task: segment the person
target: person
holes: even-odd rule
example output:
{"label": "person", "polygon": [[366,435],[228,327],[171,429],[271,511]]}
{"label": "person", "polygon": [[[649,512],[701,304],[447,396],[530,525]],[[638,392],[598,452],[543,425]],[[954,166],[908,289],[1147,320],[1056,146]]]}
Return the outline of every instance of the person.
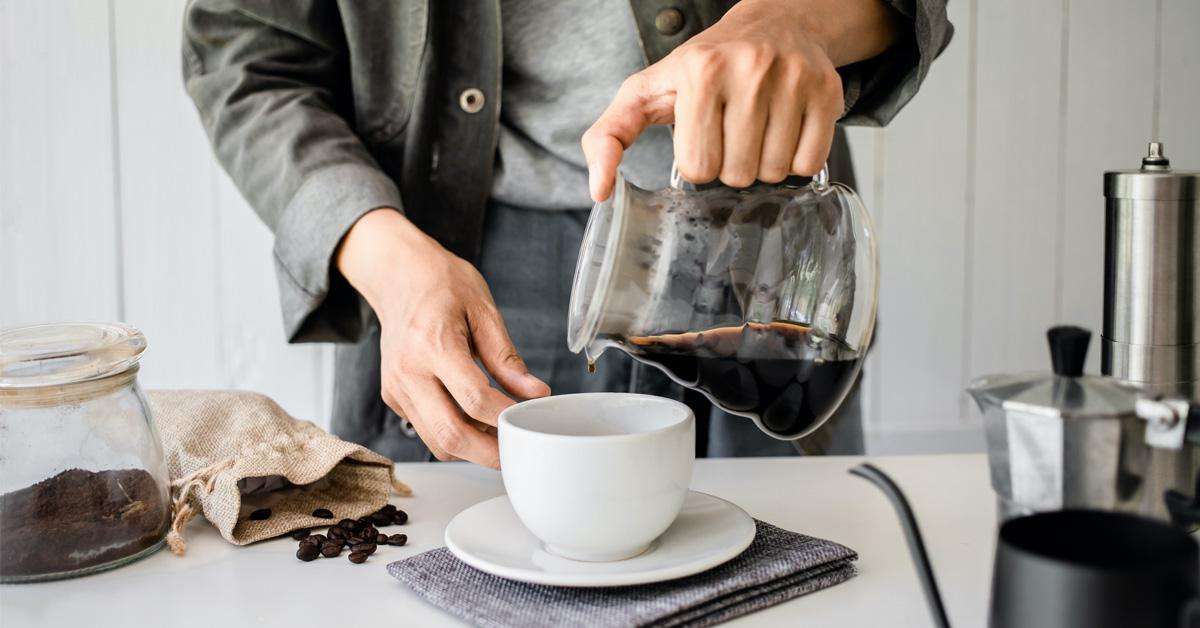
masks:
{"label": "person", "polygon": [[[854,184],[842,124],[884,125],[910,100],[953,33],[942,0],[402,0],[383,3],[335,2],[331,0],[191,0],[185,12],[182,52],[185,83],[220,162],[275,236],[274,253],[286,333],[291,342],[336,342],[333,432],[398,460],[462,459],[497,468],[496,415],[518,399],[588,390],[634,390],[679,397],[684,393],[655,371],[609,351],[591,376],[565,345],[566,311],[575,260],[591,203],[611,195],[618,167],[632,183],[651,190],[664,187],[672,161],[685,180],[741,186],[816,173],[828,159],[832,179]],[[750,421],[714,411],[699,417],[701,455],[786,454],[797,449],[758,432]],[[830,423],[829,451],[862,452],[861,422],[854,394]]]}

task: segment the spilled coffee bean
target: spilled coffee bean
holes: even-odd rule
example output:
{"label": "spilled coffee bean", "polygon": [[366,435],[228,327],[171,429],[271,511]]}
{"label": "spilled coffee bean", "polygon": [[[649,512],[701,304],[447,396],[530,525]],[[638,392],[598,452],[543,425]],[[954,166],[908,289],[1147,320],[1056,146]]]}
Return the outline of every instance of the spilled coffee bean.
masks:
{"label": "spilled coffee bean", "polygon": [[271,509],[267,508],[264,508],[253,511],[249,516],[249,520],[264,520],[269,519],[272,513]]}
{"label": "spilled coffee bean", "polygon": [[314,560],[321,554],[321,550],[314,544],[308,543],[301,543],[297,551],[296,555],[299,560],[307,562]]}
{"label": "spilled coffee bean", "polygon": [[[321,556],[331,558],[339,556],[345,548],[351,549],[348,558],[352,563],[359,564],[367,561],[380,545],[403,546],[408,540],[405,534],[386,534],[380,531],[379,527],[405,524],[408,519],[408,514],[389,503],[376,512],[356,519],[344,518],[327,528],[323,534],[313,534],[309,528],[294,531],[290,534],[299,544],[296,555],[299,560],[307,562]],[[333,513],[327,509],[317,509],[311,514],[316,518],[333,519]],[[264,519],[270,517],[270,509],[261,509],[251,514],[251,519]]]}

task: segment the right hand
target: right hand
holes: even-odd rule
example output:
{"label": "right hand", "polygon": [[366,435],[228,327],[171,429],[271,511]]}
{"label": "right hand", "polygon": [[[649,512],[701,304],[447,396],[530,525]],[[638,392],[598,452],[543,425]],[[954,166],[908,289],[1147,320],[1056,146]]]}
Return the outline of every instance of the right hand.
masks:
{"label": "right hand", "polygon": [[394,209],[379,209],[362,216],[347,234],[335,257],[339,270],[373,308],[381,324],[381,384],[383,401],[397,414],[408,419],[433,454],[440,460],[463,459],[493,468],[500,468],[496,429],[498,413],[516,402],[491,386],[476,357],[502,387],[516,397],[526,399],[550,395],[549,386],[531,374],[514,347],[484,279],[470,263],[450,253]]}

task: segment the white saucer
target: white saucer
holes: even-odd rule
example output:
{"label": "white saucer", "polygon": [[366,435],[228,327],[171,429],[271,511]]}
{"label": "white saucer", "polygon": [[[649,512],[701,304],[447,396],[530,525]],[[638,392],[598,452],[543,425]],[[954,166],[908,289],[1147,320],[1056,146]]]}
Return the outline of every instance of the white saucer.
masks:
{"label": "white saucer", "polygon": [[567,559],[545,552],[541,542],[526,529],[513,510],[507,496],[497,497],[472,506],[456,515],[445,531],[445,542],[449,550],[462,561],[480,570],[509,579],[538,584],[579,587],[621,586],[656,582],[688,576],[724,563],[741,553],[754,540],[756,528],[753,519],[738,506],[707,494],[691,491],[686,498],[678,519],[643,553],[630,559],[608,562],[584,562]]}

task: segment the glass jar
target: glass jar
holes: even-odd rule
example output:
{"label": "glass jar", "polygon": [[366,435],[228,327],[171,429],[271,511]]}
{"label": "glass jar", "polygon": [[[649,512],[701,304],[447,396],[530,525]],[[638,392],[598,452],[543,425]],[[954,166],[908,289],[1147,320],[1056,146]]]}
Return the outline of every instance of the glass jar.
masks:
{"label": "glass jar", "polygon": [[83,575],[119,566],[153,553],[162,546],[169,524],[169,481],[164,455],[147,402],[137,382],[138,362],[147,344],[140,330],[117,323],[56,323],[26,326],[0,331],[0,583],[29,582]]}
{"label": "glass jar", "polygon": [[636,359],[659,368],[678,383],[701,392],[722,409],[749,418],[768,435],[789,441],[813,433],[838,408],[857,377],[874,328],[878,290],[877,246],[871,218],[856,193],[844,185],[828,182],[823,174],[797,185],[760,184],[745,189],[688,187],[676,180],[670,188],[647,192],[619,178],[613,196],[593,208],[580,250],[569,307],[568,344],[573,353],[583,352],[591,364],[608,347],[618,348]]}

